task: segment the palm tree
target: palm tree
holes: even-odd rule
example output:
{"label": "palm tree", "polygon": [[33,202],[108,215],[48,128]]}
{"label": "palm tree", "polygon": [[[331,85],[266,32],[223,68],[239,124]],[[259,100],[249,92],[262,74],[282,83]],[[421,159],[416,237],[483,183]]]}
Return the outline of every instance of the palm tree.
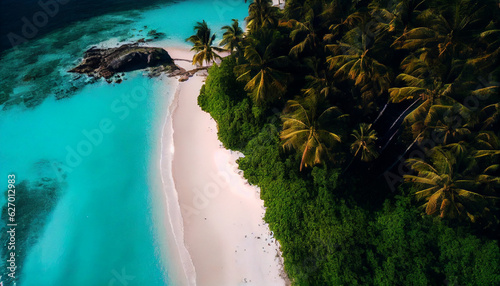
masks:
{"label": "palm tree", "polygon": [[298,56],[306,52],[313,52],[315,56],[319,57],[324,52],[324,46],[322,40],[323,36],[322,27],[328,21],[322,20],[324,6],[319,1],[311,3],[306,3],[303,8],[304,12],[303,20],[299,21],[292,19],[280,22],[280,26],[291,28],[290,37],[294,45],[290,50],[290,55]]}
{"label": "palm tree", "polygon": [[264,47],[258,43],[250,43],[245,47],[244,58],[248,63],[243,64],[235,67],[235,72],[238,76],[237,80],[246,82],[245,89],[249,94],[254,102],[259,105],[279,99],[286,91],[286,82],[289,75],[279,69],[289,60],[286,56],[274,57],[272,43]]}
{"label": "palm tree", "polygon": [[355,139],[354,143],[351,144],[351,151],[355,159],[359,155],[361,161],[368,162],[373,160],[377,158],[378,154],[375,144],[378,139],[377,134],[375,130],[371,130],[371,124],[361,123],[359,126],[359,130],[354,130],[352,135]]}
{"label": "palm tree", "polygon": [[[408,101],[414,101],[408,108],[409,113],[403,112],[402,116],[405,115],[404,121],[411,126],[415,137],[419,134],[424,131],[427,124],[424,122],[429,116],[429,112],[434,105],[439,105],[449,115],[452,110],[454,116],[462,117],[464,123],[469,129],[475,123],[471,111],[457,101],[456,99],[463,98],[470,96],[483,98],[493,96],[497,90],[497,86],[485,87],[472,90],[471,86],[474,85],[474,81],[466,82],[459,77],[450,83],[444,83],[442,79],[445,77],[438,68],[430,64],[422,57],[417,58],[412,54],[402,62],[403,73],[399,74],[396,78],[396,83],[403,83],[404,87],[394,87],[389,89],[390,102],[397,103]],[[453,110],[447,108],[453,106]]]}
{"label": "palm tree", "polygon": [[221,47],[222,46],[233,54],[234,52],[239,53],[240,48],[240,44],[243,38],[243,33],[244,35],[242,28],[240,27],[237,19],[232,19],[232,25],[228,26],[227,25],[222,27],[223,30],[225,30],[222,41],[220,43]]}
{"label": "palm tree", "polygon": [[[393,28],[395,24],[405,27],[411,24],[414,24],[415,19],[421,11],[420,9],[423,8],[425,9],[425,1],[419,0],[411,0],[389,1],[390,2],[378,0],[371,2],[369,8],[383,12],[384,14],[388,14],[392,15],[393,19],[390,24]],[[387,6],[385,5],[390,4]]]}
{"label": "palm tree", "polygon": [[246,19],[247,23],[247,27],[250,33],[252,33],[260,29],[267,27],[272,27],[278,24],[278,16],[279,8],[272,6],[272,0],[254,0],[249,6],[249,11],[248,16]]}
{"label": "palm tree", "polygon": [[[415,127],[422,125],[430,109],[435,104],[452,105],[457,102],[450,96],[453,92],[453,84],[445,84],[441,81],[441,77],[431,68],[427,62],[420,58],[408,57],[401,63],[405,71],[396,77],[396,83],[403,83],[404,87],[394,87],[389,89],[389,97],[391,102],[398,103],[405,101],[414,100],[408,109],[413,108],[405,117],[404,121],[409,124]],[[414,128],[414,133],[419,134],[423,128]]]}
{"label": "palm tree", "polygon": [[304,59],[305,65],[311,70],[305,77],[307,83],[303,92],[306,96],[316,93],[318,93],[327,98],[340,93],[340,91],[335,85],[335,81],[331,73],[325,66],[324,61],[315,57],[311,57]]}
{"label": "palm tree", "polygon": [[372,56],[374,41],[370,41],[368,35],[359,28],[354,28],[347,33],[344,37],[344,41],[337,44],[326,45],[334,54],[327,58],[330,70],[335,70],[334,76],[354,81],[354,85],[360,88],[365,101],[369,101],[375,95],[380,95],[389,88],[391,80],[389,69],[383,64],[379,62]]}
{"label": "palm tree", "polygon": [[467,59],[467,64],[471,65],[474,70],[484,70],[493,69],[497,68],[500,56],[500,29],[491,29],[480,33],[479,36],[480,43],[485,45],[484,52],[475,57],[471,59]]}
{"label": "palm tree", "polygon": [[307,50],[316,50],[320,42],[316,31],[311,21],[303,23],[293,19],[287,21],[280,24],[280,26],[285,26],[291,28],[290,36],[293,42],[297,43],[290,50],[290,55],[298,56]]}
{"label": "palm tree", "polygon": [[208,64],[211,62],[215,62],[216,59],[222,59],[216,52],[220,52],[225,51],[220,48],[212,45],[217,35],[211,33],[211,30],[208,26],[204,19],[202,22],[197,22],[194,28],[196,33],[185,40],[193,44],[193,48],[191,48],[191,51],[195,51],[196,53],[193,57],[193,65],[197,64],[202,65],[204,61]]}
{"label": "palm tree", "polygon": [[478,181],[482,184],[481,188],[487,191],[493,192],[500,188],[500,139],[492,132],[480,132],[476,137],[476,144],[478,148],[473,155],[479,162],[484,169],[482,173],[478,178]]}
{"label": "palm tree", "polygon": [[475,157],[477,158],[491,155],[500,155],[500,154],[498,154],[498,149],[500,149],[500,140],[497,135],[490,131],[486,131],[485,133],[484,131],[478,134],[475,138],[476,148],[476,152]]}
{"label": "palm tree", "polygon": [[490,128],[493,129],[492,127],[496,126],[500,120],[500,103],[495,103],[497,104],[491,104],[481,109],[480,114],[479,112],[480,118],[481,118],[483,123],[482,130]]}
{"label": "palm tree", "polygon": [[420,49],[426,58],[447,58],[450,60],[456,58],[466,58],[473,50],[473,45],[478,29],[484,29],[491,18],[488,14],[495,9],[495,1],[488,1],[453,0],[443,3],[442,7],[432,7],[422,12],[417,18],[418,21],[423,23],[423,26],[410,29],[404,32],[402,36],[395,41],[395,45],[400,48],[413,50]]}
{"label": "palm tree", "polygon": [[467,154],[456,154],[457,158],[451,152],[439,147],[436,147],[431,150],[430,164],[423,159],[408,159],[407,162],[416,175],[404,175],[404,181],[414,183],[419,190],[415,192],[416,199],[427,201],[422,205],[427,215],[433,215],[438,214],[443,218],[467,218],[474,222],[477,216],[487,210],[487,206],[491,199],[496,197],[483,195],[476,191],[479,185],[478,179],[474,177],[475,160]]}
{"label": "palm tree", "polygon": [[302,153],[300,165],[301,172],[304,167],[311,167],[316,164],[320,164],[326,159],[332,159],[330,151],[334,144],[341,141],[340,136],[330,130],[332,123],[346,117],[336,106],[326,107],[323,97],[319,95],[309,96],[302,100],[289,100],[282,116],[283,126],[283,131],[279,134],[284,148],[292,148]]}
{"label": "palm tree", "polygon": [[437,144],[445,144],[445,145],[462,140],[466,136],[471,135],[470,126],[472,111],[460,104],[456,103],[452,106],[436,105],[431,106],[427,115],[421,126],[414,125],[412,129],[415,133],[420,132],[429,133],[424,135],[427,138],[433,138]]}

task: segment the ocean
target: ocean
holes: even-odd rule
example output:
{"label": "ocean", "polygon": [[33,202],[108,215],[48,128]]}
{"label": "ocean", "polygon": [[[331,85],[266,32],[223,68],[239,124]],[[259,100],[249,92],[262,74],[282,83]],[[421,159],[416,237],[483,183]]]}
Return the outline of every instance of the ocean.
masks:
{"label": "ocean", "polygon": [[[173,186],[170,180],[163,180],[160,167],[161,135],[177,85],[177,79],[164,77],[150,78],[141,71],[127,73],[119,85],[66,72],[81,60],[84,51],[92,46],[111,47],[145,38],[153,40],[147,45],[169,47],[188,47],[184,39],[190,36],[197,21],[205,20],[221,40],[220,28],[235,18],[243,24],[248,5],[241,1],[150,1],[136,8],[131,1],[123,1],[124,7],[120,8],[120,1],[110,1],[113,7],[102,8],[102,1],[75,1],[60,12],[82,14],[74,17],[49,17],[50,29],[15,47],[6,49],[0,59],[0,179],[2,213],[0,223],[2,234],[0,281],[7,285],[46,286],[61,285],[184,285],[185,278],[175,258],[177,251],[166,210]],[[33,7],[23,14],[16,10],[10,17],[25,15],[27,19],[39,12]],[[15,269],[9,267],[10,252],[15,252]],[[15,228],[14,250],[8,248],[12,238],[11,229]],[[9,186],[8,175],[15,175],[15,182]],[[19,7],[9,6],[4,2],[1,6],[14,10]],[[15,194],[7,193],[7,189],[16,189]],[[20,27],[11,24],[11,32]],[[162,160],[171,160],[165,152]],[[14,272],[15,280],[7,275]],[[150,35],[161,33],[156,39]]]}

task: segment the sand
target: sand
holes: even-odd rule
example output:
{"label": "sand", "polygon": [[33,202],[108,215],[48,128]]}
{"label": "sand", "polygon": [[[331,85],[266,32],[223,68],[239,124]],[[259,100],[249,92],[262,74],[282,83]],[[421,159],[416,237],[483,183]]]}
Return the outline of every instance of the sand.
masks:
{"label": "sand", "polygon": [[[279,247],[262,218],[265,211],[262,201],[259,196],[259,189],[248,184],[241,174],[235,161],[241,154],[224,149],[218,139],[216,122],[197,105],[197,97],[205,78],[202,73],[194,76],[187,81],[179,84],[172,106],[173,146],[163,146],[163,152],[173,152],[172,173],[176,191],[167,195],[169,201],[178,200],[178,206],[170,209],[170,214],[177,209],[182,213],[182,225],[174,223],[173,229],[177,237],[177,246],[189,285],[211,286],[258,285],[262,286],[271,285],[275,286],[288,284],[283,277],[282,262]],[[184,49],[176,49],[166,48],[173,59],[192,59],[192,54]],[[192,69],[191,63],[184,61],[175,61],[178,65],[186,69]],[[170,144],[172,138],[162,138],[163,144]],[[171,136],[171,132],[164,132],[164,136]],[[169,128],[167,123],[163,128]]]}

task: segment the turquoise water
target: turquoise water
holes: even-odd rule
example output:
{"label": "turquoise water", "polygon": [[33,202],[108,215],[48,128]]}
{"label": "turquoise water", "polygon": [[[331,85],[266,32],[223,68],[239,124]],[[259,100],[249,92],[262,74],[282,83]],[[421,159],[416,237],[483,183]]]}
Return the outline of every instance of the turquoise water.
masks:
{"label": "turquoise water", "polygon": [[[18,285],[76,285],[178,285],[181,274],[173,272],[169,252],[174,246],[167,245],[169,231],[165,229],[165,211],[157,201],[162,188],[159,166],[159,138],[168,105],[172,99],[176,84],[175,79],[145,77],[140,71],[127,74],[122,84],[111,84],[69,74],[65,71],[78,62],[84,50],[93,45],[103,43],[108,46],[145,37],[149,30],[166,33],[165,37],[149,44],[155,46],[185,46],[184,39],[192,34],[195,22],[205,19],[215,31],[235,17],[242,22],[247,10],[244,1],[201,1],[193,0],[136,11],[101,16],[71,25],[5,54],[1,61],[0,80],[3,95],[9,98],[0,109],[0,189],[7,190],[7,174],[14,173],[18,190],[16,197],[16,217],[18,225],[17,252],[19,267],[16,272]],[[0,225],[7,223],[4,207]],[[2,206],[6,205],[6,193],[1,196]],[[2,248],[2,264],[6,259],[6,250]],[[2,281],[9,282],[4,275]]]}
{"label": "turquoise water", "polygon": [[[13,109],[4,113],[0,122],[0,130],[14,139],[2,142],[1,161],[10,163],[2,166],[2,174],[6,173],[5,167],[14,172],[19,181],[36,179],[37,175],[32,169],[42,159],[50,161],[44,176],[54,177],[65,186],[52,213],[48,217],[40,239],[30,250],[22,269],[23,285],[104,285],[114,278],[113,270],[119,273],[124,269],[128,275],[134,276],[133,285],[162,285],[170,273],[165,273],[161,264],[161,249],[167,248],[162,239],[155,240],[154,223],[149,190],[159,186],[147,176],[155,170],[149,159],[154,153],[159,130],[154,120],[162,114],[162,109],[171,93],[160,91],[162,84],[159,80],[152,80],[137,75],[120,85],[98,84],[86,87],[71,100],[57,101],[50,98],[34,110],[24,111]],[[123,103],[128,95],[131,105]],[[84,134],[96,134],[88,137]]]}

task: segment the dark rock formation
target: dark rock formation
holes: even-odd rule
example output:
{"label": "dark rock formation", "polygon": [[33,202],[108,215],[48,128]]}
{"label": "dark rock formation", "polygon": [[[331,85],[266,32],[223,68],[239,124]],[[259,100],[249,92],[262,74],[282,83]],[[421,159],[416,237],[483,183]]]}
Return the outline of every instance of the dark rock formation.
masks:
{"label": "dark rock formation", "polygon": [[94,47],[86,51],[82,62],[76,67],[68,72],[83,73],[98,78],[103,77],[107,79],[111,78],[115,73],[122,72],[126,72],[140,69],[151,68],[155,68],[155,75],[159,75],[158,70],[162,72],[169,72],[179,69],[174,63],[168,52],[161,48],[151,47],[143,47],[136,44],[127,44],[116,48],[102,49],[98,49]]}

